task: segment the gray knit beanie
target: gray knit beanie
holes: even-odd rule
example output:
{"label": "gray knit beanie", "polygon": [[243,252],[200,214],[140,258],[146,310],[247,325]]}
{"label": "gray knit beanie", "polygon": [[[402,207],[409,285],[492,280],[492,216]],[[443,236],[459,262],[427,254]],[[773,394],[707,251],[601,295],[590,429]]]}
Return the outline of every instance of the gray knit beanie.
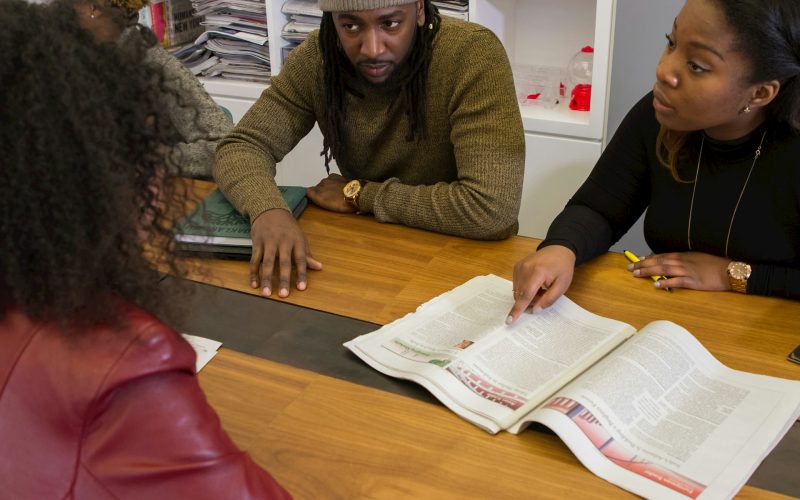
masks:
{"label": "gray knit beanie", "polygon": [[319,9],[324,12],[337,12],[358,11],[380,9],[413,3],[417,0],[319,0]]}

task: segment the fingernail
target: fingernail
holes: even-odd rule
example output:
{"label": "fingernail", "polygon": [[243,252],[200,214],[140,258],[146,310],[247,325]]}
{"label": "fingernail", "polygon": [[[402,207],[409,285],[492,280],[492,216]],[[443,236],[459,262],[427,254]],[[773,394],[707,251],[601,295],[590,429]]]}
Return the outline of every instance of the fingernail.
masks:
{"label": "fingernail", "polygon": [[633,271],[633,275],[637,277],[640,275],[640,269],[639,271],[638,269]]}
{"label": "fingernail", "polygon": [[538,313],[542,311],[542,307],[538,305],[533,308],[532,313],[534,314]]}
{"label": "fingernail", "polygon": [[271,291],[269,287],[264,287],[262,291],[262,294],[267,297],[271,296]]}
{"label": "fingernail", "polygon": [[506,325],[510,325],[513,321],[513,317],[510,315],[506,317],[505,323]]}
{"label": "fingernail", "polygon": [[279,296],[281,297],[285,297],[288,296],[289,293],[287,289],[285,288],[281,288],[279,292]]}
{"label": "fingernail", "polygon": [[302,282],[298,282],[297,286],[298,290],[305,290],[306,288],[306,283],[301,281]]}
{"label": "fingernail", "polygon": [[631,263],[626,266],[627,268],[627,270],[632,271],[633,269],[633,264]]}
{"label": "fingernail", "polygon": [[653,286],[656,288],[661,288],[661,284],[660,281],[657,281],[653,283]]}
{"label": "fingernail", "polygon": [[251,288],[258,288],[258,282],[256,280],[252,280],[250,284]]}

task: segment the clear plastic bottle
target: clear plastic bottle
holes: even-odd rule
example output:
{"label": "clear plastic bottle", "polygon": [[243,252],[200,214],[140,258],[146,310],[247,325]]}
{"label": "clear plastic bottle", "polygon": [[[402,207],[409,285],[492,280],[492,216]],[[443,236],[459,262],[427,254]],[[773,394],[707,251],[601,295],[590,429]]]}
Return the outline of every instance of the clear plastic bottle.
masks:
{"label": "clear plastic bottle", "polygon": [[567,74],[568,88],[570,93],[569,108],[573,110],[584,111],[589,111],[591,100],[591,89],[593,58],[593,47],[586,45],[571,59],[567,68]]}

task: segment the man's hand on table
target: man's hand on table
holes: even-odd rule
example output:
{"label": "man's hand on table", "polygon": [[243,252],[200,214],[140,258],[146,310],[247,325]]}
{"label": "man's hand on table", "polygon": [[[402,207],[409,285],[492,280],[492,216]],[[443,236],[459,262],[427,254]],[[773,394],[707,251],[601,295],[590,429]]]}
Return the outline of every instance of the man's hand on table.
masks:
{"label": "man's hand on table", "polygon": [[261,288],[262,295],[268,297],[272,295],[272,279],[276,261],[279,273],[278,295],[285,298],[289,295],[292,266],[296,268],[296,286],[298,290],[305,290],[307,286],[307,269],[322,270],[322,264],[311,256],[307,238],[290,212],[284,209],[277,208],[265,211],[256,218],[251,226],[252,252],[249,269],[250,287]]}
{"label": "man's hand on table", "polygon": [[331,173],[329,176],[323,179],[316,185],[307,189],[307,195],[309,200],[316,205],[326,210],[342,213],[355,213],[357,210],[355,206],[345,201],[343,189],[347,181],[341,174]]}

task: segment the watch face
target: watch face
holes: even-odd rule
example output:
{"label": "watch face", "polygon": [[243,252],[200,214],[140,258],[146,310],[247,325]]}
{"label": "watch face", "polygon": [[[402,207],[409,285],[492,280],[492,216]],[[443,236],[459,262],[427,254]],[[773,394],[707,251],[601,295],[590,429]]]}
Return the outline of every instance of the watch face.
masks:
{"label": "watch face", "polygon": [[343,191],[344,196],[348,198],[354,198],[359,192],[361,188],[360,182],[357,180],[350,181],[344,186]]}
{"label": "watch face", "polygon": [[733,278],[739,280],[747,280],[751,272],[751,269],[749,265],[743,262],[733,262],[730,266],[729,271],[729,275]]}

